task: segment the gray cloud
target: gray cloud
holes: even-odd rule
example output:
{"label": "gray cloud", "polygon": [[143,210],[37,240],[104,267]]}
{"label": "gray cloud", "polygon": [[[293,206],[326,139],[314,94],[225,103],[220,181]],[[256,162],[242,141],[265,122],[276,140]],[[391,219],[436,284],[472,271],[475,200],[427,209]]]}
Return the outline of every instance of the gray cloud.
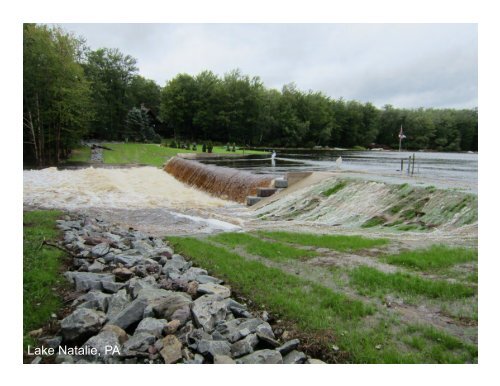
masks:
{"label": "gray cloud", "polygon": [[397,107],[473,107],[477,105],[478,48],[477,24],[61,24],[63,28],[85,37],[92,48],[114,47],[137,58],[141,74],[156,81],[161,85],[179,73],[185,72],[194,75],[206,69],[221,75],[237,67],[250,76],[259,76],[267,87],[280,88],[286,83],[295,82],[299,89],[321,91],[334,98],[356,99],[362,102],[372,102],[376,105],[392,104]]}

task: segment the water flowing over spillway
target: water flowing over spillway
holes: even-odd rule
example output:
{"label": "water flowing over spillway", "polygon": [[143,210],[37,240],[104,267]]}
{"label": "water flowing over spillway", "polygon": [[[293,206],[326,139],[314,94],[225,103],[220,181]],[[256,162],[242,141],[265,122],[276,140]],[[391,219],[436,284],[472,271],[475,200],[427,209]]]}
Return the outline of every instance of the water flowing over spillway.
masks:
{"label": "water flowing over spillway", "polygon": [[247,196],[256,194],[258,187],[269,187],[275,177],[271,175],[258,175],[243,171],[222,167],[201,164],[195,161],[174,157],[165,166],[165,171],[174,176],[181,181],[210,193],[216,196],[225,198],[239,202],[244,202]]}
{"label": "water flowing over spillway", "polygon": [[[38,170],[27,170],[23,172],[24,190],[23,194],[25,207],[83,211],[99,215],[105,215],[123,224],[151,226],[155,228],[146,230],[156,233],[168,232],[175,233],[203,232],[217,230],[239,230],[237,219],[227,223],[225,213],[229,208],[234,211],[235,203],[220,199],[186,185],[160,169],[153,167],[139,167],[122,169],[96,168],[76,169],[78,170],[60,170],[53,168]],[[238,209],[245,210],[238,205]]]}

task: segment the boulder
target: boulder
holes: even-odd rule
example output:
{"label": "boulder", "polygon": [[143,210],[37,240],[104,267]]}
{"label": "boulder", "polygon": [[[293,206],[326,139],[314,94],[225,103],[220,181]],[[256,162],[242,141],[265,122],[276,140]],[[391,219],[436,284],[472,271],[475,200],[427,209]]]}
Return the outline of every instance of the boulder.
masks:
{"label": "boulder", "polygon": [[231,293],[230,289],[224,286],[218,284],[212,283],[207,283],[203,284],[199,284],[197,289],[198,293],[202,294],[217,295],[223,298],[227,298],[229,297]]}
{"label": "boulder", "polygon": [[299,339],[293,339],[276,348],[276,351],[278,351],[284,356],[291,352],[291,351],[296,350],[300,343]]}
{"label": "boulder", "polygon": [[85,308],[77,308],[74,312],[61,321],[61,332],[64,339],[68,341],[75,341],[96,334],[101,328],[106,319],[105,314],[99,311]]}
{"label": "boulder", "polygon": [[104,256],[110,251],[110,247],[108,243],[104,242],[94,246],[91,250],[91,254],[95,257],[100,257]]}
{"label": "boulder", "polygon": [[142,298],[138,298],[128,304],[119,312],[110,318],[108,324],[115,325],[123,329],[125,329],[134,323],[142,320],[145,308],[148,304],[147,299]]}
{"label": "boulder", "polygon": [[107,317],[110,319],[124,309],[131,301],[131,300],[125,289],[121,289],[110,297],[108,303]]}
{"label": "boulder", "polygon": [[283,357],[283,363],[286,364],[302,364],[306,362],[307,358],[307,356],[302,352],[300,352],[296,350],[293,350]]}
{"label": "boulder", "polygon": [[[159,289],[154,290],[145,290],[141,291],[138,297],[142,297],[148,300],[149,306],[155,315],[159,318],[170,320],[172,319],[175,312],[189,306],[192,302],[191,298],[188,294],[181,292],[176,292]],[[175,318],[180,320],[184,319],[178,313]]]}
{"label": "boulder", "polygon": [[173,335],[168,335],[162,340],[163,346],[160,352],[160,354],[164,360],[166,364],[176,363],[178,360],[182,358],[182,345],[180,341]]}
{"label": "boulder", "polygon": [[114,258],[114,263],[117,264],[122,264],[126,267],[129,268],[135,265],[141,260],[141,256],[125,255],[116,255]]}
{"label": "boulder", "polygon": [[116,335],[120,344],[122,344],[127,341],[129,337],[125,331],[116,325],[107,324],[102,328],[100,333],[107,331],[110,331]]}
{"label": "boulder", "polygon": [[88,267],[88,272],[94,272],[94,273],[98,272],[102,272],[105,270],[106,266],[106,265],[96,260]]}
{"label": "boulder", "polygon": [[236,360],[236,363],[241,364],[282,364],[283,360],[282,355],[278,352],[274,350],[264,349],[266,350],[262,350],[256,351],[250,354],[240,358]]}
{"label": "boulder", "polygon": [[128,280],[133,277],[134,273],[129,269],[125,267],[120,267],[122,268],[117,268],[112,271],[112,272],[115,276],[116,280],[121,281],[119,282],[124,282]]}
{"label": "boulder", "polygon": [[231,345],[231,351],[232,357],[236,358],[252,353],[259,342],[259,339],[256,334],[251,334],[240,340],[236,342]]}
{"label": "boulder", "polygon": [[103,282],[114,282],[114,275],[105,273],[78,272],[72,271],[68,271],[63,275],[71,282],[73,282],[77,291],[86,291],[94,289],[99,290],[103,290]]}
{"label": "boulder", "polygon": [[219,296],[209,295],[205,295],[193,301],[192,310],[193,319],[197,327],[202,327],[206,331],[210,333],[214,330],[216,323],[225,320],[227,313],[227,304]]}
{"label": "boulder", "polygon": [[94,309],[105,312],[107,311],[109,302],[111,295],[103,293],[102,291],[92,290],[87,293],[81,296],[75,300],[74,304],[81,303],[76,307],[81,308],[85,308]]}
{"label": "boulder", "polygon": [[196,350],[201,354],[205,356],[209,354],[212,358],[216,355],[224,355],[229,356],[231,352],[231,345],[226,341],[218,341],[202,339],[198,342]]}
{"label": "boulder", "polygon": [[99,332],[99,334],[92,337],[83,345],[97,350],[98,355],[103,356],[112,355],[116,355],[121,352],[121,345],[118,336],[111,330],[107,330]]}
{"label": "boulder", "polygon": [[158,319],[149,317],[142,320],[136,328],[135,333],[146,332],[153,335],[157,338],[162,337],[162,333],[164,329],[168,323],[165,319]]}
{"label": "boulder", "polygon": [[123,354],[127,356],[132,356],[138,353],[144,353],[148,352],[149,347],[155,343],[156,337],[153,335],[146,332],[137,332],[125,342],[123,346]]}

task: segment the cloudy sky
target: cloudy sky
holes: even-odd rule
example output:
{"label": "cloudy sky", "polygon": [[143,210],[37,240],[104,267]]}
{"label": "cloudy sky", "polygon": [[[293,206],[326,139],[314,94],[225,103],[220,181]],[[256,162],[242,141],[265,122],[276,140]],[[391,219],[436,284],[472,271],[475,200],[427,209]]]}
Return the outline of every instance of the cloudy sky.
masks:
{"label": "cloudy sky", "polygon": [[179,73],[196,74],[206,69],[220,75],[238,67],[245,75],[260,76],[266,87],[280,89],[284,84],[295,82],[298,89],[320,91],[334,98],[354,99],[364,102],[371,102],[380,107],[386,104],[402,107],[470,108],[477,106],[478,48],[477,24],[60,24],[64,29],[85,37],[92,50],[102,47],[116,48],[137,58],[141,75],[153,79],[161,85]]}

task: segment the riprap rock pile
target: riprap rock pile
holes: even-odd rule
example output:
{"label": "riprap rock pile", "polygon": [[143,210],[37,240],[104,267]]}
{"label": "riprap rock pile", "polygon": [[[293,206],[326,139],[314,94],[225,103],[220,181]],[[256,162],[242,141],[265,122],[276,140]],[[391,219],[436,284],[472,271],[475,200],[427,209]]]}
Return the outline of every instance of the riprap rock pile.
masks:
{"label": "riprap rock pile", "polygon": [[[131,229],[126,230],[109,224],[101,220],[86,217],[68,218],[58,221],[58,227],[64,231],[63,246],[73,254],[73,269],[63,274],[81,294],[73,303],[74,311],[60,321],[60,329],[56,336],[42,338],[41,342],[58,350],[57,363],[237,363],[260,363],[264,364],[291,363],[321,363],[298,350],[299,340],[295,339],[284,342],[278,341],[265,313],[259,316],[249,311],[245,305],[231,298],[231,290],[219,279],[208,274],[206,270],[194,266],[162,240]],[[68,355],[67,347],[75,347],[76,355]]]}

